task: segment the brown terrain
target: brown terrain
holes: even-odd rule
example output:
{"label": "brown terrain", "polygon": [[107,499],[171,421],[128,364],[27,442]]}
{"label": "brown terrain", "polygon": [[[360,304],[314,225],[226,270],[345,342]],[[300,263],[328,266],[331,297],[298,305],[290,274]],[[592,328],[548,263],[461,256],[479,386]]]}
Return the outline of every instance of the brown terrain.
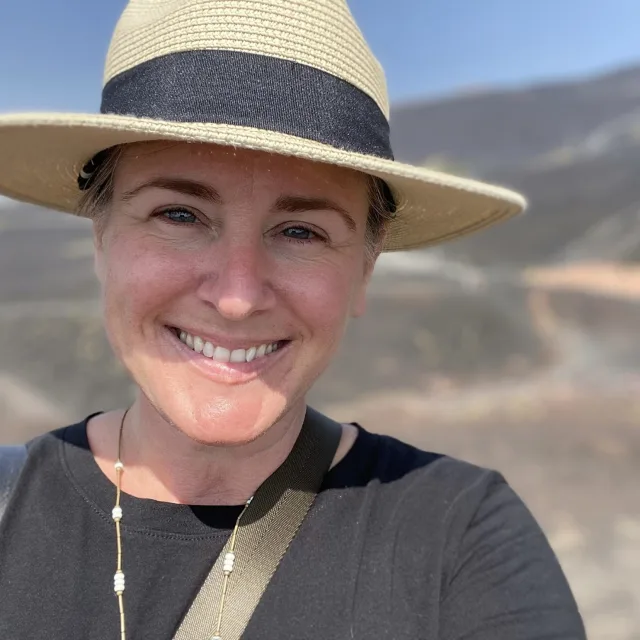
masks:
{"label": "brown terrain", "polygon": [[[527,502],[545,530],[569,578],[593,640],[640,640],[640,303],[640,182],[635,176],[639,160],[640,69],[630,69],[610,76],[501,94],[478,95],[396,109],[398,156],[414,160],[438,157],[478,175],[486,175],[523,189],[532,200],[531,215],[465,240],[417,254],[384,256],[372,285],[368,314],[350,326],[342,351],[312,392],[312,403],[339,419],[359,422],[372,430],[389,433],[428,449],[441,451],[500,471]],[[127,402],[132,387],[113,358],[103,332],[92,265],[90,231],[86,221],[0,200],[0,404],[4,417],[0,442],[21,442],[48,429]]]}

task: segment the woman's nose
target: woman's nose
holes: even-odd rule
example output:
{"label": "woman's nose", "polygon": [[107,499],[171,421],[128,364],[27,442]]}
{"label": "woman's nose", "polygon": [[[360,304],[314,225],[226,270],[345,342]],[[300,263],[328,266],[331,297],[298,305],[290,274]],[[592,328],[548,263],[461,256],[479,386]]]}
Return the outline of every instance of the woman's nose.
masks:
{"label": "woman's nose", "polygon": [[199,288],[199,295],[206,302],[214,306],[220,315],[229,320],[240,320],[259,312],[267,310],[273,306],[275,297],[270,281],[270,272],[267,258],[261,243],[229,243],[219,242],[209,250],[214,254],[212,258],[207,260],[208,267],[202,283]]}

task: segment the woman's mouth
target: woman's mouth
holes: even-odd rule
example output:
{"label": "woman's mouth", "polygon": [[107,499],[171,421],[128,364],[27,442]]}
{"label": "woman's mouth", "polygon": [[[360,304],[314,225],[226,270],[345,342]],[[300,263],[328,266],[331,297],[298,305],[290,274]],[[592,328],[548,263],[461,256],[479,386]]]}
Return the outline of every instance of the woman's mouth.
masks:
{"label": "woman's mouth", "polygon": [[266,357],[288,343],[286,340],[282,340],[248,346],[245,348],[237,348],[232,350],[220,345],[216,345],[209,341],[173,326],[172,331],[180,341],[193,351],[217,362],[224,363],[249,363],[255,360]]}

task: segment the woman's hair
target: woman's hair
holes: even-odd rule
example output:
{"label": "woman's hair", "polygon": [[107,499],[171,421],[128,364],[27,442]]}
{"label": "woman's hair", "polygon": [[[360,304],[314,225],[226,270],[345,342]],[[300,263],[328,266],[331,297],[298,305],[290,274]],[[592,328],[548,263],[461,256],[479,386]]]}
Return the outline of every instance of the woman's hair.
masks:
{"label": "woman's hair", "polygon": [[[90,183],[84,191],[77,207],[78,214],[93,220],[96,226],[98,236],[102,235],[108,216],[109,205],[113,196],[113,183],[116,170],[123,151],[124,146],[120,145],[104,151],[100,164],[91,178]],[[396,205],[392,192],[385,181],[367,174],[369,197],[369,208],[365,238],[365,244],[367,260],[374,260],[382,249],[389,222],[396,214]]]}

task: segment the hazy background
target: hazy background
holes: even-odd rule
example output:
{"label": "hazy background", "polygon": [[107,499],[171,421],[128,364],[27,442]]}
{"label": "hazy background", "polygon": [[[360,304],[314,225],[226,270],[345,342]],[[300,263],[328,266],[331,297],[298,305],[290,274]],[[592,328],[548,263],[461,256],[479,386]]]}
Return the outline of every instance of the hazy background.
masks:
{"label": "hazy background", "polygon": [[[527,3],[499,0],[351,0],[350,4],[370,44],[386,68],[392,101],[393,142],[397,158],[500,182],[526,192],[532,203],[529,215],[472,237],[427,251],[383,257],[372,286],[369,315],[352,326],[339,359],[314,389],[314,403],[339,419],[356,420],[371,429],[395,434],[424,448],[443,451],[502,471],[540,520],[567,573],[586,620],[592,640],[640,640],[640,299],[640,3],[635,0],[541,0]],[[3,416],[0,442],[22,441],[45,430],[127,402],[131,388],[103,338],[87,222],[0,198],[0,411]],[[123,1],[23,0],[5,4],[0,11],[0,110],[98,110],[103,58]]]}

